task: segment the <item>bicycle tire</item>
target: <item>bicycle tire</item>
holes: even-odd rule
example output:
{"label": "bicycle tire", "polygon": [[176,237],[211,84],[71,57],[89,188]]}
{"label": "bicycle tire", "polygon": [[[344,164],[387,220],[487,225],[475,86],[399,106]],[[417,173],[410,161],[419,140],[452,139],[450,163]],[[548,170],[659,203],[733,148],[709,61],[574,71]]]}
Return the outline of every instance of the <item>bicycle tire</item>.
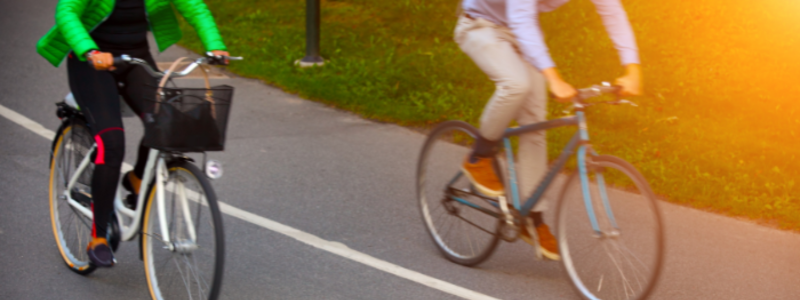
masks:
{"label": "bicycle tire", "polygon": [[[187,161],[181,160],[168,164],[168,177],[164,186],[164,204],[170,236],[170,245],[175,249],[167,249],[161,237],[160,224],[156,198],[156,186],[152,185],[145,208],[142,226],[142,254],[149,291],[153,299],[217,299],[221,289],[224,264],[224,233],[222,225],[222,218],[214,191],[209,181],[197,167]],[[196,239],[192,244],[190,232],[182,228],[185,223],[182,219],[184,212],[183,207],[175,208],[180,204],[178,196],[180,187],[178,180],[184,186],[188,210],[195,228]],[[201,266],[190,265],[207,257],[211,258]],[[187,181],[195,185],[186,186]],[[209,228],[199,227],[206,224]]]}
{"label": "bicycle tire", "polygon": [[[77,117],[64,122],[52,146],[49,181],[49,204],[52,228],[57,246],[64,262],[71,271],[83,275],[87,275],[93,272],[97,267],[91,263],[86,252],[85,247],[92,238],[92,218],[87,218],[68,204],[65,194],[67,186],[79,164],[87,155],[91,155],[90,150],[94,142],[91,132],[82,120]],[[91,209],[91,182],[93,171],[93,164],[90,163],[81,175],[70,193],[81,199],[80,203],[87,209]]]}
{"label": "bicycle tire", "polygon": [[[597,235],[593,229],[584,202],[580,176],[576,171],[567,180],[562,190],[557,209],[557,231],[562,263],[575,290],[585,299],[644,299],[648,297],[658,280],[663,262],[664,244],[662,217],[655,197],[646,180],[632,165],[619,158],[611,156],[595,156],[587,159],[588,177],[591,183],[587,186],[592,199],[592,207],[602,234]],[[603,201],[601,186],[605,189],[608,201]],[[609,189],[609,182],[615,185]]]}
{"label": "bicycle tire", "polygon": [[[443,256],[452,262],[467,266],[474,266],[486,260],[496,248],[499,242],[498,231],[500,222],[497,217],[490,216],[453,199],[447,196],[445,191],[448,186],[466,191],[470,190],[469,182],[464,175],[451,185],[447,185],[460,171],[464,157],[470,152],[469,148],[459,144],[471,144],[470,139],[475,139],[478,135],[478,130],[463,121],[447,121],[434,128],[426,140],[420,153],[417,170],[417,196],[422,218],[428,233]],[[464,229],[468,233],[455,236],[450,234],[453,228]],[[476,199],[475,203],[482,203],[481,208],[497,211],[495,207]],[[475,244],[471,238],[475,236]],[[481,235],[476,238],[476,233]]]}

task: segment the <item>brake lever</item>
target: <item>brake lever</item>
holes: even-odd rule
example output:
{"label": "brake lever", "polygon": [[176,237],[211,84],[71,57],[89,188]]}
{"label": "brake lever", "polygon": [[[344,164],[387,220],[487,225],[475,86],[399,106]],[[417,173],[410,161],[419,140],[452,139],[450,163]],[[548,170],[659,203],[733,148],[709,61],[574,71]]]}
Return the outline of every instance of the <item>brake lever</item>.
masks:
{"label": "brake lever", "polygon": [[243,60],[243,57],[240,56],[238,57],[219,55],[215,55],[211,52],[206,52],[206,55],[207,63],[211,65],[227,65],[226,60],[228,61],[239,60]]}
{"label": "brake lever", "polygon": [[613,88],[614,90],[613,92],[615,96],[616,100],[616,101],[609,103],[614,105],[627,104],[635,107],[639,106],[635,103],[631,101],[622,98],[620,94],[622,87],[620,86],[612,85],[608,82],[602,82],[602,86],[605,88]]}

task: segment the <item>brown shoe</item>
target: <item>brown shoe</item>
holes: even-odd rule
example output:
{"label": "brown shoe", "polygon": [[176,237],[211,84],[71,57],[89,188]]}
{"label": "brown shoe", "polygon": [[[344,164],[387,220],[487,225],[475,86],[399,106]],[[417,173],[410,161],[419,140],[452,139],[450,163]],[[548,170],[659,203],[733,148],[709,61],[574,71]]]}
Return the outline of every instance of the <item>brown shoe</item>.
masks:
{"label": "brown shoe", "polygon": [[468,155],[462,166],[462,170],[471,182],[478,190],[481,193],[490,197],[497,197],[503,195],[505,191],[502,183],[496,174],[492,165],[492,158],[485,158],[477,157],[477,161],[475,163],[471,163]]}
{"label": "brown shoe", "polygon": [[123,175],[122,184],[124,188],[130,192],[124,200],[124,204],[131,209],[135,209],[137,205],[138,198],[138,194],[141,184],[141,179],[136,176],[133,171],[130,171]]}
{"label": "brown shoe", "polygon": [[[556,238],[552,235],[547,225],[542,223],[540,226],[536,227],[537,235],[539,239],[538,247],[543,256],[548,259],[556,261],[560,260],[558,245]],[[526,242],[533,246],[537,246],[532,240],[530,235],[525,228],[521,231],[520,238]]]}
{"label": "brown shoe", "polygon": [[124,188],[125,188],[130,192],[134,194],[138,194],[140,187],[141,183],[141,179],[140,179],[135,175],[133,171],[129,171],[124,175],[122,183]]}

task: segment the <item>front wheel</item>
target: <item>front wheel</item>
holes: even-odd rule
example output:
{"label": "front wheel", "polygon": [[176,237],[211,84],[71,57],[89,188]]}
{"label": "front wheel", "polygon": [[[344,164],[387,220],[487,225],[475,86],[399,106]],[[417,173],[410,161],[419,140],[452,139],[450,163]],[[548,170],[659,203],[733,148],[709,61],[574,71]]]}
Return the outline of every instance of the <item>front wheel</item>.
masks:
{"label": "front wheel", "polygon": [[660,213],[653,193],[642,175],[630,164],[619,158],[611,156],[589,157],[587,164],[587,183],[583,184],[579,173],[571,174],[564,186],[557,209],[557,230],[562,262],[569,278],[580,295],[587,299],[644,299],[649,295],[658,279],[663,259],[663,227]]}
{"label": "front wheel", "polygon": [[[168,177],[164,183],[163,206],[159,204],[155,185],[151,188],[145,208],[142,229],[142,240],[143,258],[148,286],[153,299],[217,299],[221,288],[224,260],[224,239],[221,215],[215,194],[209,181],[197,167],[187,161],[179,161],[168,165]],[[162,229],[168,232],[169,242],[165,238]]]}

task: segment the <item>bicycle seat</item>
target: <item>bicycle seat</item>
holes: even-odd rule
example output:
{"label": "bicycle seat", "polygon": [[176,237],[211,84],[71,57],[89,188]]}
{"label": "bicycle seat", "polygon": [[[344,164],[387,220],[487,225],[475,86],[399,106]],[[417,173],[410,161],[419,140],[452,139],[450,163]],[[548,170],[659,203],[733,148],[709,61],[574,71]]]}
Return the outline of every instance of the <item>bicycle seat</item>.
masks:
{"label": "bicycle seat", "polygon": [[[120,106],[122,117],[132,117],[136,116],[132,109],[128,105],[123,99],[120,95]],[[73,108],[78,111],[80,111],[79,105],[77,103],[74,97],[73,93],[70,92],[65,96],[64,101],[69,107]]]}
{"label": "bicycle seat", "polygon": [[77,110],[80,111],[80,109],[75,99],[73,94],[70,92],[65,96],[64,101],[68,106]]}

